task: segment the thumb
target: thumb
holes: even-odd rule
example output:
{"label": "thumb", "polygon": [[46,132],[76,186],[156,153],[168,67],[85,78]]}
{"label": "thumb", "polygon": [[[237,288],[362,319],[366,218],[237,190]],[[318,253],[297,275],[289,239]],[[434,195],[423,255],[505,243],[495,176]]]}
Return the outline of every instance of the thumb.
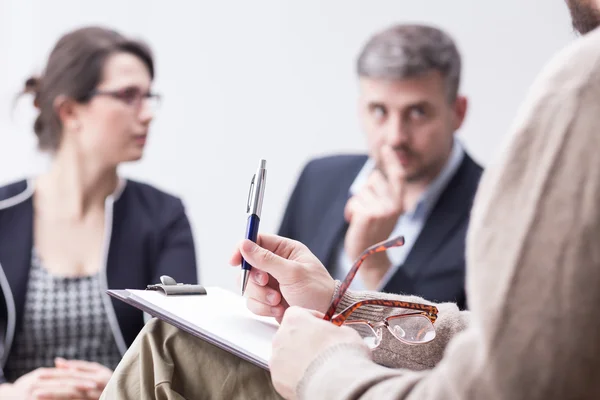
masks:
{"label": "thumb", "polygon": [[244,240],[240,248],[241,256],[253,267],[268,273],[278,281],[287,276],[291,269],[290,267],[291,261],[279,256],[272,252],[261,247],[257,244],[249,240]]}
{"label": "thumb", "polygon": [[302,320],[302,321],[309,320],[313,318],[319,319],[323,319],[324,314],[318,311],[298,306],[293,306],[286,309],[283,318],[284,322],[287,318],[288,323],[291,320],[297,321]]}
{"label": "thumb", "polygon": [[325,314],[319,311],[315,310],[309,310],[310,313],[315,317],[320,318],[318,319],[323,319],[325,315]]}

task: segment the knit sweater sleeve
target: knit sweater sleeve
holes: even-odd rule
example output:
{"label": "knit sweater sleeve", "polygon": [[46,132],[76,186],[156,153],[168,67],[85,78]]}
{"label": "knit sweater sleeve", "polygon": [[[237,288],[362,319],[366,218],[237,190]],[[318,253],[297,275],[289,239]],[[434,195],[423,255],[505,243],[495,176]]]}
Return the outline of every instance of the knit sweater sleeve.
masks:
{"label": "knit sweater sleeve", "polygon": [[[450,339],[467,327],[470,313],[459,309],[455,303],[434,303],[418,296],[404,295],[366,291],[347,291],[338,306],[336,312],[341,312],[347,307],[359,301],[371,299],[401,300],[401,301],[434,305],[438,308],[439,314],[435,323],[436,337],[432,342],[418,346],[405,344],[395,339],[387,330],[383,331],[382,343],[373,351],[372,356],[375,362],[382,365],[395,368],[406,368],[416,370],[420,370],[432,368],[441,360],[444,351]],[[348,320],[359,319],[373,321],[381,321],[389,316],[402,313],[401,309],[367,305],[359,308],[351,314]]]}

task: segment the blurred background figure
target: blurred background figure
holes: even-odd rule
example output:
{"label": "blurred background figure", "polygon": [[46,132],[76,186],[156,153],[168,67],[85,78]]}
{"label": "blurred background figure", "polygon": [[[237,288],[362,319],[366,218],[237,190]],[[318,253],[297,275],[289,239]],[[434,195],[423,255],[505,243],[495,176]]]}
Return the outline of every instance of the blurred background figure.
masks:
{"label": "blurred background figure", "polygon": [[[404,246],[378,253],[365,260],[353,284],[353,288],[417,295],[432,301],[457,303],[461,309],[466,307],[465,282],[465,240],[471,207],[483,168],[467,154],[457,135],[467,113],[467,98],[460,94],[461,58],[453,39],[441,29],[423,24],[395,24],[372,35],[357,58],[356,69],[359,80],[359,117],[368,142],[368,155],[334,155],[313,160],[306,165],[291,196],[279,234],[305,243],[327,268],[334,278],[342,280],[354,262],[366,248],[392,236],[403,235],[406,241]],[[391,176],[389,171],[402,171],[400,176]]]}
{"label": "blurred background figure", "polygon": [[112,371],[145,322],[142,313],[124,303],[111,300],[104,292],[108,289],[139,288],[158,282],[161,275],[168,275],[180,282],[197,283],[196,256],[191,228],[181,199],[148,185],[120,177],[116,170],[121,163],[139,160],[142,156],[159,95],[153,92],[154,62],[150,49],[143,43],[129,39],[114,31],[98,27],[85,27],[73,31],[60,38],[50,55],[43,75],[28,79],[24,87],[39,111],[34,128],[41,149],[52,154],[52,164],[48,171],[34,178],[17,181],[0,188],[0,383],[0,398],[26,399],[35,394],[55,398],[98,398]]}

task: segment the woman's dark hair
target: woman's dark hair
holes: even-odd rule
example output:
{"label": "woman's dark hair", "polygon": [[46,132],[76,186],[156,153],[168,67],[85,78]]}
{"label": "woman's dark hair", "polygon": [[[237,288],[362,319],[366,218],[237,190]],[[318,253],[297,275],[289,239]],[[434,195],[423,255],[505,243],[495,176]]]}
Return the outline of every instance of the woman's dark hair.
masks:
{"label": "woman's dark hair", "polygon": [[32,77],[26,80],[23,93],[31,93],[34,97],[34,104],[39,110],[39,115],[34,124],[34,130],[38,138],[39,149],[54,151],[58,148],[61,138],[62,125],[54,105],[55,100],[58,96],[63,95],[78,102],[84,103],[88,101],[93,91],[101,81],[104,65],[109,56],[115,53],[124,52],[132,54],[140,58],[147,67],[152,78],[154,78],[154,65],[151,51],[144,43],[127,38],[115,31],[100,27],[85,27],[70,32],[61,37],[50,54],[45,70],[40,77]]}

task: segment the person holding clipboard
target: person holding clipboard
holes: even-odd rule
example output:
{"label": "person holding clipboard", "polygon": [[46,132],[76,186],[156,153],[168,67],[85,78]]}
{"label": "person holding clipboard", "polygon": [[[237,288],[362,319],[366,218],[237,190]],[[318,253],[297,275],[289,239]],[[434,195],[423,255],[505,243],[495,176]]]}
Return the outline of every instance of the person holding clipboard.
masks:
{"label": "person holding clipboard", "polygon": [[[600,167],[598,126],[600,105],[600,1],[570,1],[574,25],[587,35],[569,45],[548,63],[533,84],[513,126],[510,139],[500,156],[485,172],[474,204],[467,242],[467,284],[471,311],[459,312],[454,304],[437,304],[436,337],[432,342],[409,347],[391,335],[384,335],[378,348],[373,352],[354,330],[322,319],[342,284],[333,280],[315,256],[303,244],[277,236],[260,235],[256,243],[245,239],[232,254],[231,265],[240,265],[242,257],[254,266],[245,294],[256,301],[255,312],[281,319],[281,325],[274,339],[269,372],[239,360],[232,355],[156,320],[149,323],[125,356],[102,396],[107,399],[127,398],[328,399],[427,400],[600,399],[600,353],[596,347],[600,341],[600,323],[595,316],[600,299],[600,254],[597,247],[600,231]],[[372,299],[406,302],[427,300],[381,293],[347,291],[341,299],[341,305]],[[390,310],[382,306],[366,310],[355,317],[375,322],[387,320]],[[388,158],[388,166],[394,168],[394,158]]]}

